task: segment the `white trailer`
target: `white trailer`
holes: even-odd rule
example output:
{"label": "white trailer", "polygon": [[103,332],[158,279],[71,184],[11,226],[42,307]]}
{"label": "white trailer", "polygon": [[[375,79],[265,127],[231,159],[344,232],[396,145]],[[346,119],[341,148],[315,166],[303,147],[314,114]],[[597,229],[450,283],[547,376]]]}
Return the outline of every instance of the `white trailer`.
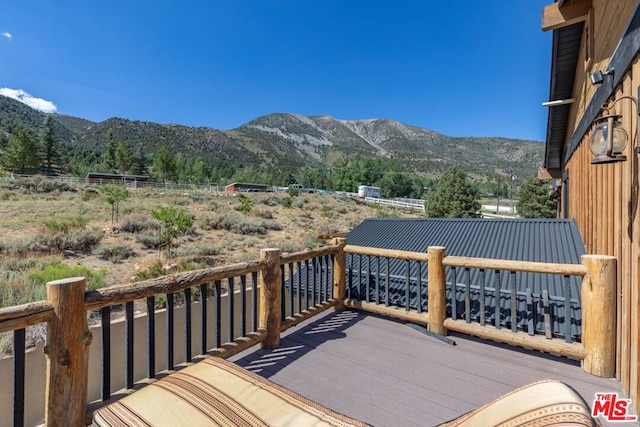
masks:
{"label": "white trailer", "polygon": [[378,187],[362,185],[358,187],[358,197],[380,198],[381,196],[380,188]]}

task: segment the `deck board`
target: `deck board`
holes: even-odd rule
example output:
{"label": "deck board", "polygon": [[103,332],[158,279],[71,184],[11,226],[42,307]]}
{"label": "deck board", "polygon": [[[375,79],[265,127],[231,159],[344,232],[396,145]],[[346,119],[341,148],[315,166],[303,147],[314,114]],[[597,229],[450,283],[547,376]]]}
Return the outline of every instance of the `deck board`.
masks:
{"label": "deck board", "polygon": [[501,345],[459,334],[450,335],[457,345],[450,345],[402,323],[362,312],[348,310],[343,312],[329,311],[287,331],[283,336],[280,348],[271,352],[255,347],[232,358],[239,365],[332,409],[376,426],[431,426],[453,418],[518,387],[537,380],[548,378],[563,381],[580,393],[590,405],[596,392],[611,391],[621,393],[621,384],[614,379],[603,379],[583,372],[576,361],[545,354]]}

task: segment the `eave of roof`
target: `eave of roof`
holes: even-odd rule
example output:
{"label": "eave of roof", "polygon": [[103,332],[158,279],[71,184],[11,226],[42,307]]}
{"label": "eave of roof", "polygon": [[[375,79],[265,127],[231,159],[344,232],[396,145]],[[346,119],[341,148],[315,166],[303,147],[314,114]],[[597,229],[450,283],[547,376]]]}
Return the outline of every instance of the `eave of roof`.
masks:
{"label": "eave of roof", "polygon": [[[550,80],[550,91],[549,100],[572,99],[576,68],[578,60],[581,39],[584,26],[584,21],[553,31],[551,75]],[[549,106],[548,116],[544,168],[553,169],[562,167],[564,141],[567,132],[570,104]]]}

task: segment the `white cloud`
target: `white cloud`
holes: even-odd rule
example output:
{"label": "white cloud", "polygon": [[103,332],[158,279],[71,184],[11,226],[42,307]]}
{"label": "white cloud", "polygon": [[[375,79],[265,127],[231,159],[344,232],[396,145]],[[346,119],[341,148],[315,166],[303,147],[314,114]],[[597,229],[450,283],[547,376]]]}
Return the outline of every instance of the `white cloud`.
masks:
{"label": "white cloud", "polygon": [[0,36],[2,36],[6,38],[10,41],[11,41],[13,36],[12,35],[11,33],[7,32],[2,32],[4,33],[0,33]]}
{"label": "white cloud", "polygon": [[39,98],[34,97],[28,93],[23,90],[19,89],[12,89],[4,87],[0,89],[0,94],[14,99],[19,101],[37,110],[47,113],[53,113],[57,111],[57,107],[53,102],[49,101]]}

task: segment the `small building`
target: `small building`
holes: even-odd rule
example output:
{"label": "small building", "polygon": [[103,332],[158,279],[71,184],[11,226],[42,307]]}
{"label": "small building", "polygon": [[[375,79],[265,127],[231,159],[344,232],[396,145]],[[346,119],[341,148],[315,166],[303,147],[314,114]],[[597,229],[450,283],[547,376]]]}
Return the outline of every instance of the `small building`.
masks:
{"label": "small building", "polygon": [[271,190],[271,186],[265,184],[247,183],[235,182],[225,186],[225,193],[244,192],[266,192]]}
{"label": "small building", "polygon": [[85,183],[93,185],[114,184],[123,184],[130,188],[146,187],[148,185],[150,177],[146,175],[110,174],[112,173],[99,173],[89,172],[85,179]]}

